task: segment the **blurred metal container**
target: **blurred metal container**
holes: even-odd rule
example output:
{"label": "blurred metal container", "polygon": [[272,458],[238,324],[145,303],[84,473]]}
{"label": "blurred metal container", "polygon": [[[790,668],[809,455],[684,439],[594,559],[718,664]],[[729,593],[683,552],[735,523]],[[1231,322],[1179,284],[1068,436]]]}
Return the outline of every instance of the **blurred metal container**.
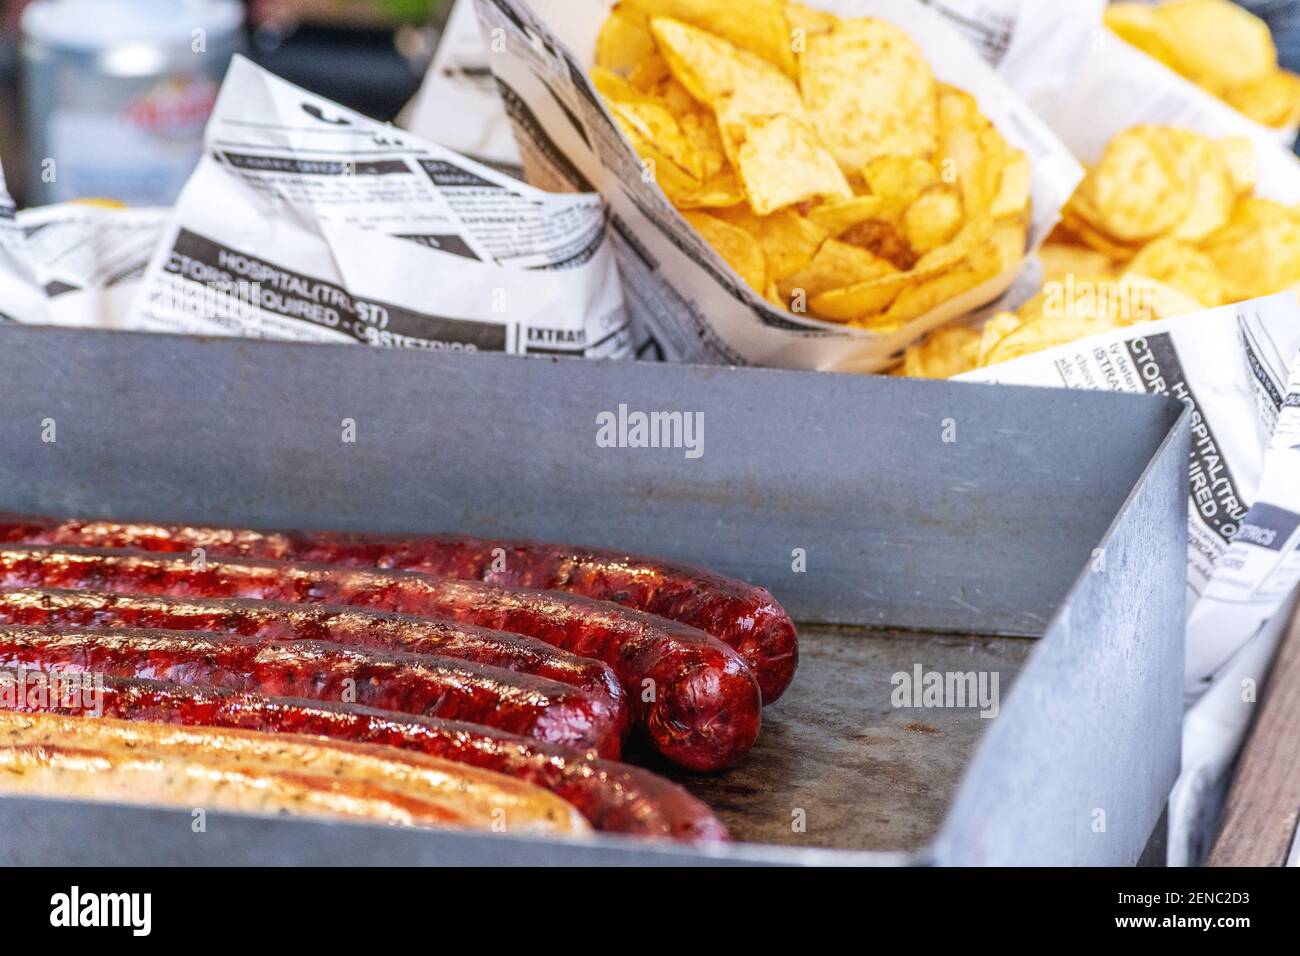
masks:
{"label": "blurred metal container", "polygon": [[141,205],[172,204],[201,154],[203,132],[229,61],[240,47],[243,6],[236,0],[35,0],[23,14],[24,101],[29,147],[29,171],[33,201],[43,203],[98,196]]}

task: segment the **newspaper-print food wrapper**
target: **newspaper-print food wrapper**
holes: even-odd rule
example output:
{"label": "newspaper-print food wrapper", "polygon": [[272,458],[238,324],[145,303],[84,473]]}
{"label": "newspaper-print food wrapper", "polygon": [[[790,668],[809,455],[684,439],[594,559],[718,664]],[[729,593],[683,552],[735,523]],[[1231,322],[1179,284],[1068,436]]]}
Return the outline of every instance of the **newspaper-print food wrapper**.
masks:
{"label": "newspaper-print food wrapper", "polygon": [[1185,691],[1189,708],[1184,728],[1183,771],[1170,802],[1170,863],[1197,863],[1234,755],[1249,724],[1258,693],[1246,691],[1263,686],[1278,637],[1300,579],[1300,303],[1294,293],[1284,293],[1189,315],[1123,328],[958,376],[962,380],[1153,393],[1178,397],[1193,408],[1189,507],[1188,602]]}
{"label": "newspaper-print food wrapper", "polygon": [[279,79],[238,56],[230,67],[207,130],[205,155],[183,191],[147,271],[126,324],[134,330],[367,344],[403,348],[622,357],[630,353],[631,337],[601,199],[594,194],[548,194],[391,126],[379,123]]}
{"label": "newspaper-print food wrapper", "polygon": [[1100,30],[1108,0],[1055,0],[1046,4],[1040,0],[919,0],[944,16],[953,28],[968,41],[1032,109],[1039,105],[1035,98],[1069,88],[1079,67],[1084,61],[1095,30]]}
{"label": "newspaper-print food wrapper", "polygon": [[147,265],[163,233],[169,210],[158,208],[113,208],[75,203],[65,203],[14,212],[7,194],[3,201],[8,213],[0,223],[0,321],[84,328],[125,328],[128,312]]}
{"label": "newspaper-print food wrapper", "polygon": [[[1285,203],[1300,203],[1300,161],[1286,146],[1280,133],[1254,122],[1156,60],[1124,42],[1101,24],[1103,6],[1084,0],[1073,15],[1045,21],[1043,7],[1055,13],[1057,5],[1021,0],[1000,0],[1009,7],[1019,5],[1022,9],[1013,29],[1012,50],[999,66],[999,74],[1014,88],[1082,162],[1094,162],[1112,137],[1124,130],[1140,124],[1176,125],[1213,137],[1247,137],[1256,147],[1256,194]],[[941,5],[963,7],[969,0],[935,0]],[[1075,59],[1061,61],[1060,50],[1074,50]],[[1087,13],[1089,7],[1097,7],[1094,20],[1090,26]],[[1019,40],[1021,33],[1036,40],[1032,43]]]}
{"label": "newspaper-print food wrapper", "polygon": [[399,117],[399,125],[422,138],[455,150],[469,157],[520,177],[523,171],[511,124],[504,110],[490,66],[488,50],[482,39],[473,0],[456,0],[439,40],[437,49],[418,92]]}
{"label": "newspaper-print food wrapper", "polygon": [[[881,334],[793,315],[768,303],[748,286],[687,224],[656,185],[643,181],[641,161],[614,123],[587,76],[598,32],[612,5],[610,0],[475,0],[484,41],[492,51],[487,56],[512,121],[528,181],[547,189],[598,190],[611,204],[625,295],[636,324],[639,352],[680,361],[868,372],[891,365],[900,349],[930,329],[984,306],[1006,292],[1022,269],[1020,264],[890,334]],[[814,5],[842,16],[875,16],[899,25],[920,45],[939,79],[968,91],[1010,144],[1027,152],[1032,168],[1033,215],[1027,252],[1038,247],[1083,173],[1074,158],[941,15],[911,0],[819,0]]]}
{"label": "newspaper-print food wrapper", "polygon": [[[1109,101],[1118,95],[1120,116],[1151,116],[1127,122],[1174,122],[1212,135],[1244,135],[1256,142],[1280,146],[1289,153],[1297,128],[1278,129],[1258,124],[1164,64],[1120,39],[1103,23],[1107,0],[1056,0],[1050,4],[1035,0],[920,0],[945,15],[957,30],[976,46],[1003,79],[1081,155],[1087,155],[1099,129],[1110,129],[1115,120],[1088,106],[1099,94]],[[1088,116],[1082,128],[1076,121],[1079,113],[1061,114],[1063,103]]]}

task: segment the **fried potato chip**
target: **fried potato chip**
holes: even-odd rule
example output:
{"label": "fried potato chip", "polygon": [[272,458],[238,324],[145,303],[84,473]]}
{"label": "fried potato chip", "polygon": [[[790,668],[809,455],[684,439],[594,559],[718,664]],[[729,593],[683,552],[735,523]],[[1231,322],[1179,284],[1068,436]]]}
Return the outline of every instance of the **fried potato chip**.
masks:
{"label": "fried potato chip", "polygon": [[976,100],[967,93],[941,84],[938,100],[939,129],[938,162],[941,180],[948,182],[955,180],[960,189],[964,207],[968,216],[991,210],[1000,190],[1004,167],[1012,150],[988,120],[980,112]]}
{"label": "fried potato chip", "polygon": [[601,66],[594,66],[588,73],[597,91],[606,101],[613,100],[632,103],[637,102],[646,102],[657,103],[662,102],[659,98],[632,85],[625,77],[614,71]]}
{"label": "fried potato chip", "polygon": [[678,209],[711,209],[715,211],[734,208],[745,204],[745,198],[730,169],[725,167],[694,186],[685,185],[668,195]]}
{"label": "fried potato chip", "polygon": [[792,209],[783,209],[766,216],[758,216],[744,204],[733,208],[717,211],[717,216],[747,231],[758,240],[766,258],[769,283],[783,279],[808,265],[828,236],[824,229]]}
{"label": "fried potato chip", "polygon": [[1184,293],[1206,307],[1216,306],[1226,301],[1224,283],[1213,260],[1193,246],[1174,238],[1163,238],[1146,245],[1128,265],[1127,272],[1151,278]]}
{"label": "fried potato chip", "polygon": [[896,269],[888,261],[874,255],[867,250],[832,239],[826,239],[806,265],[782,278],[779,283],[781,292],[787,298],[801,291],[809,301],[824,292],[896,273]]}
{"label": "fried potato chip", "polygon": [[696,211],[686,211],[681,214],[695,230],[735,271],[750,288],[763,295],[767,288],[766,262],[758,240],[745,230],[707,213]]}
{"label": "fried potato chip", "polygon": [[672,114],[665,108],[657,103],[646,100],[633,101],[607,100],[607,105],[622,130],[631,137],[649,144],[656,158],[663,157],[689,176],[692,181],[699,183],[703,178],[699,155],[681,130]]}
{"label": "fried potato chip", "polygon": [[832,321],[865,325],[885,312],[904,289],[918,278],[909,272],[895,272],[883,276],[840,288],[832,288],[810,299],[808,305],[811,312],[818,317]]}
{"label": "fried potato chip", "polygon": [[[618,75],[600,66],[590,70],[593,83],[604,98],[617,124],[631,142],[664,192],[678,209],[727,208],[743,202],[744,197],[722,152],[722,145],[713,116],[695,103],[676,82],[671,80],[656,85],[653,92],[643,92]],[[674,103],[684,112],[677,113],[670,106]]]}
{"label": "fried potato chip", "polygon": [[1126,274],[1121,279],[1121,283],[1135,288],[1134,295],[1142,298],[1150,313],[1150,318],[1141,321],[1162,319],[1204,310],[1207,306],[1184,292],[1145,276]]}
{"label": "fried potato chip", "polygon": [[754,211],[762,216],[786,205],[820,197],[850,197],[848,182],[813,132],[808,116],[794,84],[776,68],[759,57],[685,23],[660,17],[651,20],[651,28],[676,78],[696,99],[713,107],[726,152],[740,186]]}
{"label": "fried potato chip", "polygon": [[1061,215],[1061,222],[1057,228],[1059,232],[1076,240],[1081,244],[1102,253],[1110,259],[1119,262],[1127,262],[1138,250],[1141,245],[1121,243],[1097,229],[1091,224],[1100,216],[1094,211],[1088,212],[1090,205],[1085,197],[1076,191]]}
{"label": "fried potato chip", "polygon": [[978,362],[982,366],[994,364],[1101,332],[1155,317],[1139,289],[1105,276],[1071,276],[1064,282],[1047,284],[1042,291],[1013,314],[1001,314],[985,325]]}
{"label": "fried potato chip", "polygon": [[665,80],[671,78],[671,72],[666,58],[657,52],[649,55],[634,67],[628,78],[629,82],[637,89],[648,91]]}
{"label": "fried potato chip", "polygon": [[[726,125],[726,135],[738,138],[733,147],[733,164],[739,182],[755,214],[765,215],[785,206],[819,197],[850,197],[851,192],[842,173],[808,127],[786,114],[762,117],[750,116],[742,126]],[[743,128],[743,139],[737,136]]]}
{"label": "fried potato chip", "polygon": [[1224,137],[1213,142],[1220,153],[1238,198],[1252,194],[1258,177],[1258,163],[1253,143],[1246,137]]}
{"label": "fried potato chip", "polygon": [[1262,20],[1228,0],[1176,0],[1155,6],[1153,13],[1167,31],[1175,48],[1184,73],[1216,93],[1261,79],[1277,69],[1277,55],[1268,27]]}
{"label": "fried potato chip", "polygon": [[1081,315],[1077,316],[1044,316],[1022,324],[1005,334],[992,345],[983,356],[982,365],[993,365],[1121,327],[1119,323],[1100,316]]}
{"label": "fried potato chip", "polygon": [[684,137],[691,143],[700,159],[701,174],[706,178],[724,172],[733,179],[719,132],[714,118],[711,114],[700,111],[693,111],[678,113],[674,111],[680,129]]}
{"label": "fried potato chip", "polygon": [[901,373],[910,377],[944,379],[975,369],[978,356],[982,332],[968,325],[951,325],[933,331],[921,342],[906,349]]}
{"label": "fried potato chip", "polygon": [[[998,226],[985,214],[967,222],[950,241],[934,248],[919,258],[909,273],[916,280],[898,293],[882,316],[858,316],[853,323],[882,329],[896,327],[922,315],[941,304],[970,290],[1001,273],[1004,267],[1005,242],[998,239]],[[1015,254],[1013,261],[1018,262],[1022,256]]]}
{"label": "fried potato chip", "polygon": [[930,160],[921,157],[889,156],[874,157],[861,169],[861,176],[869,195],[879,197],[885,204],[877,218],[896,224],[905,211],[923,190],[940,183],[939,172]]}
{"label": "fried potato chip", "polygon": [[831,13],[816,9],[798,2],[788,2],[786,6],[786,17],[791,29],[792,39],[792,47],[797,54],[806,52],[806,41],[810,35],[827,33],[833,30],[840,22],[840,18]]}
{"label": "fried potato chip", "polygon": [[1138,243],[1163,234],[1185,218],[1190,210],[1193,192],[1161,127],[1136,126],[1117,134],[1107,145],[1098,163],[1085,176],[1068,208],[1095,228],[1122,242]]}
{"label": "fried potato chip", "polygon": [[883,316],[885,326],[899,325],[920,317],[942,304],[976,288],[1000,274],[1002,267],[1000,251],[991,238],[978,246],[950,269],[939,270],[936,274],[909,285],[895,298]]}
{"label": "fried potato chip", "polygon": [[1003,311],[996,314],[985,322],[981,332],[976,361],[976,367],[981,367],[990,364],[989,357],[998,343],[1010,333],[1024,324],[1024,320],[1014,312]]}
{"label": "fried potato chip", "polygon": [[1059,241],[1054,241],[1050,239],[1038,249],[1037,255],[1042,266],[1044,282],[1060,281],[1067,275],[1094,275],[1113,279],[1119,275],[1112,260],[1104,254],[1095,250]]}
{"label": "fried potato chip", "polygon": [[1227,88],[1223,93],[1223,98],[1236,109],[1257,122],[1278,129],[1290,128],[1300,122],[1300,76],[1285,70],[1279,70],[1248,84]]}
{"label": "fried potato chip", "polygon": [[1021,216],[1027,212],[1031,203],[1031,169],[1027,155],[1023,151],[1012,148],[1008,144],[998,189],[992,203],[991,212],[994,217]]}
{"label": "fried potato chip", "polygon": [[1200,240],[1225,224],[1230,215],[1237,196],[1236,187],[1221,152],[1211,140],[1185,130],[1165,128],[1162,132],[1179,166],[1181,178],[1191,184],[1192,193],[1188,213],[1173,228],[1169,234],[1175,238],[1191,241]]}
{"label": "fried potato chip", "polygon": [[807,121],[807,113],[796,86],[785,74],[761,57],[705,30],[679,20],[657,15],[650,20],[651,31],[674,76],[696,100],[718,111],[721,104],[732,104],[736,115],[760,115],[785,114]]}
{"label": "fried potato chip", "polygon": [[855,196],[848,199],[840,199],[824,202],[814,206],[808,212],[808,218],[818,225],[830,236],[838,236],[850,228],[866,220],[880,218],[886,205],[886,200],[877,196]]}
{"label": "fried potato chip", "polygon": [[1103,319],[1117,325],[1127,325],[1156,318],[1149,292],[1153,282],[1143,277],[1123,277],[1115,279],[1104,276],[1081,276],[1069,275],[1061,283],[1047,283],[1038,295],[1018,311],[1022,317]]}
{"label": "fried potato chip", "polygon": [[1023,217],[1005,217],[995,221],[992,235],[990,239],[1000,262],[999,272],[1004,271],[1022,262],[1026,257],[1026,248],[1028,236],[1028,221]]}
{"label": "fried potato chip", "polygon": [[914,267],[918,271],[922,271],[955,265],[967,256],[988,243],[993,238],[995,223],[988,214],[982,214],[967,220],[955,236],[947,242],[930,250],[918,259]]}
{"label": "fried potato chip", "polygon": [[[932,250],[905,270],[826,291],[812,298],[809,304],[813,313],[830,320],[868,326],[884,331],[895,319],[885,320],[882,315],[913,285],[929,287],[929,281],[955,268],[968,266],[973,255],[986,255],[993,228],[992,222],[985,217],[969,223],[949,242]],[[915,299],[909,295],[903,302],[910,303]],[[983,271],[983,260],[975,271]]]}
{"label": "fried potato chip", "polygon": [[681,206],[683,200],[700,194],[705,185],[658,150],[653,143],[642,138],[633,127],[624,127],[620,122],[621,128],[641,158],[644,178],[657,184],[675,206]]}
{"label": "fried potato chip", "polygon": [[912,251],[921,255],[953,238],[964,223],[964,215],[961,196],[955,187],[943,184],[927,187],[907,209],[902,218],[901,225],[903,235]]}
{"label": "fried potato chip", "polygon": [[769,279],[764,297],[767,301],[780,309],[788,311],[790,307],[789,301],[783,298],[775,280]]}
{"label": "fried potato chip", "polygon": [[[640,158],[644,169],[643,176],[657,184],[671,201],[679,205],[683,199],[699,193],[705,185],[694,170],[686,168],[669,152],[662,149],[650,136],[654,134],[638,111],[651,108],[653,104],[623,103],[619,101],[607,101],[607,106],[618,127],[628,139]],[[679,130],[674,141],[679,149],[685,142]]]}
{"label": "fried potato chip", "polygon": [[1186,69],[1179,56],[1177,47],[1178,39],[1155,13],[1153,5],[1143,2],[1120,2],[1111,4],[1105,9],[1104,19],[1105,25],[1122,39],[1180,73],[1185,73]]}
{"label": "fried potato chip", "polygon": [[657,45],[650,31],[648,19],[644,14],[631,11],[626,5],[620,4],[615,6],[601,28],[597,37],[594,58],[594,65],[628,79],[636,67],[649,57],[657,56]]}
{"label": "fried potato chip", "polygon": [[710,107],[697,101],[675,77],[670,73],[657,83],[649,92],[678,118],[680,124],[684,125],[683,120],[687,117],[706,117],[710,120],[715,140],[715,147],[720,154],[723,150],[721,136],[717,131],[716,122]]}
{"label": "fried potato chip", "polygon": [[1237,301],[1283,291],[1300,281],[1300,220],[1294,210],[1273,201],[1252,197],[1238,202],[1227,225],[1200,244],[1200,249],[1213,260],[1227,287],[1227,301]]}
{"label": "fried potato chip", "polygon": [[785,0],[747,0],[743,4],[731,0],[625,0],[619,4],[650,18],[669,17],[716,35],[735,47],[757,55],[789,77],[796,76],[790,25],[787,20]]}
{"label": "fried potato chip", "polygon": [[809,35],[801,65],[800,82],[804,98],[818,133],[845,172],[855,173],[875,156],[890,155],[930,157],[936,149],[938,130],[935,81],[932,69],[920,49],[905,32],[885,21],[863,18],[841,20],[831,31]]}
{"label": "fried potato chip", "polygon": [[915,267],[917,257],[903,237],[892,223],[880,220],[868,219],[857,223],[841,233],[838,237],[841,241],[861,247],[890,262],[897,268],[906,271]]}

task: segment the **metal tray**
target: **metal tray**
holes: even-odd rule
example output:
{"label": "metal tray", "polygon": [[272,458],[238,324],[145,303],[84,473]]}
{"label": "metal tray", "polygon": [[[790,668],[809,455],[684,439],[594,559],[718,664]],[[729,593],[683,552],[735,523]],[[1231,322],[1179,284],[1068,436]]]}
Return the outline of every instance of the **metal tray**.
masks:
{"label": "metal tray", "polygon": [[[190,834],[190,813],[48,800],[0,799],[0,863],[853,863],[1134,863],[1153,832],[1179,763],[1188,420],[1181,403],[1147,397],[824,374],[468,354],[416,354],[345,347],[9,327],[0,330],[0,509],[43,513],[414,532],[443,530],[581,541],[689,559],[769,587],[802,624],[803,665],[788,695],[767,710],[760,745],[732,771],[683,781],[717,808],[740,842],[706,851],[610,838],[565,842],[210,814],[206,834]],[[893,707],[892,675],[922,668],[1000,674],[1000,714],[983,720],[974,709]],[[690,459],[681,448],[600,448],[596,415],[627,409],[703,413],[704,454]]]}

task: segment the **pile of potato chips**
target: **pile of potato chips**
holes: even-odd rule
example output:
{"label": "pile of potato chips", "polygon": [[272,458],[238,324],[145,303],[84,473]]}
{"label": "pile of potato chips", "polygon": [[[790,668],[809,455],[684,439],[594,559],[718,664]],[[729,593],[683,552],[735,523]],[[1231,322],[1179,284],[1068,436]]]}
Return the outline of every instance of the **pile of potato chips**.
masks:
{"label": "pile of potato chips", "polygon": [[598,34],[592,78],[615,120],[666,194],[693,227],[760,296],[793,313],[888,332],[1006,271],[1023,259],[1030,211],[1030,171],[1027,157],[1006,142],[967,93],[938,82],[920,49],[903,30],[879,19],[838,17],[786,0],[622,0]]}
{"label": "pile of potato chips", "polygon": [[1185,129],[1142,125],[1115,135],[1062,212],[1061,237],[1107,256],[1115,264],[1175,287],[1208,307],[1283,291],[1300,283],[1300,218],[1294,208],[1253,196],[1256,157],[1249,141],[1236,138],[1212,140]]}
{"label": "pile of potato chips", "polygon": [[1044,269],[1044,291],[1014,313],[1000,313],[979,329],[963,325],[946,329],[908,350],[900,372],[912,376],[947,377],[1115,328],[1288,290],[1300,289],[1300,210],[1253,195],[1254,151],[1249,141],[1232,138],[1216,140],[1173,127],[1137,126],[1115,135],[1063,210],[1061,223],[1038,253]]}
{"label": "pile of potato chips", "polygon": [[1300,76],[1279,68],[1276,48],[1266,23],[1229,0],[1173,0],[1155,5],[1141,2],[1116,3],[1106,8],[1105,24],[1125,41],[1141,49],[1259,123],[1273,128],[1288,129],[1300,124]]}

